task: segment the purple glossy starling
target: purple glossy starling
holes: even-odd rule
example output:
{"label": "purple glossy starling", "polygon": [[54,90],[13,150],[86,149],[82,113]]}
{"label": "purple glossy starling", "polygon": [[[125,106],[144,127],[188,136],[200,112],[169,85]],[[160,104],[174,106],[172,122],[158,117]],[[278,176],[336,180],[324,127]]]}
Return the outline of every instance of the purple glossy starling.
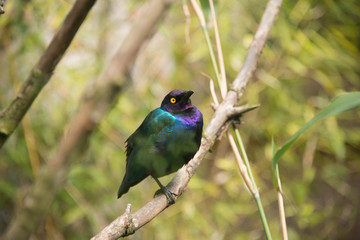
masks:
{"label": "purple glossy starling", "polygon": [[193,158],[200,145],[202,135],[203,119],[201,112],[191,103],[190,97],[194,91],[186,91],[182,89],[176,89],[167,94],[161,103],[161,107],[156,109],[149,113],[137,130],[127,139],[126,154],[126,172],[118,192],[118,199],[129,190],[129,188],[139,183],[148,176],[152,176],[165,194],[170,203],[174,203],[173,193],[161,184],[158,178],[167,175],[176,171]]}

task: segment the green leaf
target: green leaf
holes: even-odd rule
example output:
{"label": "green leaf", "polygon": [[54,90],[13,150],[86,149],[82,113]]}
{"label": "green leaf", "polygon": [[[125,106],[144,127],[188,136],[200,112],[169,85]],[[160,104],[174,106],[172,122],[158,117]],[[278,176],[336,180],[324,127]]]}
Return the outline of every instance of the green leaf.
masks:
{"label": "green leaf", "polygon": [[[209,21],[209,19],[211,16],[211,10],[209,0],[200,0],[200,2],[201,8],[205,17],[206,21]],[[217,14],[218,6],[218,1],[213,1],[215,11]]]}
{"label": "green leaf", "polygon": [[302,133],[306,131],[310,127],[318,121],[324,118],[338,114],[356,107],[360,105],[360,92],[352,92],[350,93],[346,93],[342,95],[335,97],[331,103],[326,107],[310,121],[305,125],[288,140],[273,156],[272,165],[272,169],[276,178],[276,172],[277,165],[280,159],[283,155],[290,147]]}
{"label": "green leaf", "polygon": [[200,4],[205,16],[206,20],[208,20],[210,15],[210,5],[208,0],[200,0]]}
{"label": "green leaf", "polygon": [[274,158],[276,152],[276,148],[274,140],[274,138],[272,135],[272,157]]}
{"label": "green leaf", "polygon": [[[276,170],[274,171],[273,178],[273,185],[274,185],[276,190],[280,189],[279,188],[279,184],[278,186],[279,180],[278,182],[279,178],[278,166],[276,164]],[[272,156],[274,160],[274,157],[276,153],[276,148],[274,140],[274,138],[272,135]]]}

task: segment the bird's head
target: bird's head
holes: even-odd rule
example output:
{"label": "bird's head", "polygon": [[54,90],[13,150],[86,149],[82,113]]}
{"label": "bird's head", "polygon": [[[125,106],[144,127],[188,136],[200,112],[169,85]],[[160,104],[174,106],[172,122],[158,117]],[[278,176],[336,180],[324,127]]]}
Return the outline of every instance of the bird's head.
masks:
{"label": "bird's head", "polygon": [[166,95],[161,104],[161,109],[171,113],[181,112],[194,106],[192,104],[190,98],[190,97],[194,92],[190,90],[191,91],[187,91],[182,89],[175,89],[168,94]]}

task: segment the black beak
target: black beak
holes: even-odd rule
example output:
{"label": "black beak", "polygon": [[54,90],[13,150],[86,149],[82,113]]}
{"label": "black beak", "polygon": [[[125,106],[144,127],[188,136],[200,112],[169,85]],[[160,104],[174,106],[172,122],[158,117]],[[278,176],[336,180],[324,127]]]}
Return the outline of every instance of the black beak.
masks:
{"label": "black beak", "polygon": [[190,97],[194,92],[190,90],[190,91],[185,92],[183,97],[182,98],[182,99],[187,100],[190,98]]}
{"label": "black beak", "polygon": [[184,93],[183,94],[180,101],[182,102],[180,103],[187,105],[191,105],[191,102],[190,97],[194,92],[190,90],[191,91],[187,91]]}

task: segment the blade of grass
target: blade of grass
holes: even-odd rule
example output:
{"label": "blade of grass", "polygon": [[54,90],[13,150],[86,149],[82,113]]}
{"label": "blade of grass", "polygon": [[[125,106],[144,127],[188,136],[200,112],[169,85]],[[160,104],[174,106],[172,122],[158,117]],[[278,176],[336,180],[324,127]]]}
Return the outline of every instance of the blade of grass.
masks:
{"label": "blade of grass", "polygon": [[225,96],[227,92],[227,83],[226,76],[225,67],[220,37],[218,27],[216,15],[213,0],[209,0],[210,9],[211,11],[211,15],[213,22],[214,28],[214,32],[216,45],[218,56],[218,61],[220,69],[220,76],[221,78],[220,83],[221,81],[220,91],[223,99]]}
{"label": "blade of grass", "polygon": [[[247,172],[246,172],[250,177],[252,185],[252,187],[254,190],[252,193],[257,205],[262,223],[264,228],[267,239],[270,240],[272,239],[271,233],[263,207],[258,189],[252,173],[250,165],[245,149],[244,145],[241,138],[239,130],[233,124],[233,128],[235,132],[236,139],[240,148],[241,153],[246,167]],[[238,150],[236,149],[236,151],[240,151]],[[235,149],[234,152],[235,154]]]}
{"label": "blade of grass", "polygon": [[287,141],[280,149],[276,151],[272,161],[272,167],[275,174],[276,166],[283,155],[297,139],[300,135],[318,121],[324,118],[338,114],[356,107],[360,105],[360,92],[349,92],[351,93],[346,93],[342,95],[335,97],[331,103],[326,107],[318,114],[311,120],[306,124]]}
{"label": "blade of grass", "polygon": [[212,46],[207,26],[204,15],[202,10],[198,4],[196,0],[191,0],[191,3],[196,14],[200,22],[201,27],[203,31],[207,45],[209,51],[210,57],[215,73],[218,86],[221,92],[221,84],[220,75],[216,60],[214,52]]}
{"label": "blade of grass", "polygon": [[281,222],[282,236],[284,240],[288,240],[287,231],[285,213],[282,192],[280,177],[279,172],[278,163],[280,159],[283,155],[290,147],[303,132],[304,132],[318,121],[324,118],[331,116],[336,115],[356,107],[360,105],[360,92],[353,92],[347,93],[334,98],[332,102],[311,120],[306,124],[297,132],[277,151],[275,151],[275,146],[274,139],[272,139],[272,144],[273,158],[272,162],[273,178],[273,183],[278,193],[278,199],[279,213]]}
{"label": "blade of grass", "polygon": [[[277,188],[278,204],[280,221],[281,225],[282,239],[284,240],[288,240],[287,228],[285,211],[283,199],[283,195],[280,178],[278,166],[277,164],[276,169],[276,176]],[[272,138],[272,154],[274,155],[276,150],[274,140],[274,138]]]}

